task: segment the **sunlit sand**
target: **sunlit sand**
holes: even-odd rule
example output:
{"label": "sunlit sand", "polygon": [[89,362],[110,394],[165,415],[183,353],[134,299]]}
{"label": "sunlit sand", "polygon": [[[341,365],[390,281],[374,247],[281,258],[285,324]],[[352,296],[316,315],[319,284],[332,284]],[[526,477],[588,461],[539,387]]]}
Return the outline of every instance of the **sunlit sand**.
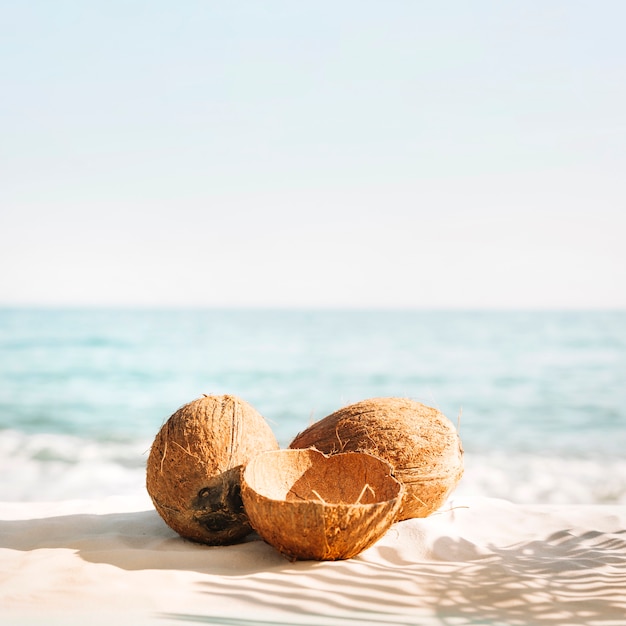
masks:
{"label": "sunlit sand", "polygon": [[161,624],[200,623],[242,625],[277,624],[329,625],[354,624],[433,624],[562,625],[577,624],[611,626],[623,625],[626,612],[626,506],[580,506],[516,505],[503,500],[473,497],[452,498],[443,509],[429,517],[396,523],[381,540],[352,560],[328,562],[305,561],[291,562],[253,534],[237,546],[206,547],[181,539],[163,523],[147,499],[133,498],[45,503],[5,503],[0,506],[0,604],[6,624],[72,624],[150,623]]}

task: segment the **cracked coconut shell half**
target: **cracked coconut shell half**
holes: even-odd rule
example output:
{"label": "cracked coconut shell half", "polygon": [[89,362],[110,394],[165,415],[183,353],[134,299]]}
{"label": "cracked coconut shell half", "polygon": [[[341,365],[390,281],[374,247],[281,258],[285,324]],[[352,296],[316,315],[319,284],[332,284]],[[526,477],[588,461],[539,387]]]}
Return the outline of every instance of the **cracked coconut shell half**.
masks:
{"label": "cracked coconut shell half", "polygon": [[438,410],[409,399],[391,397],[369,399],[344,407],[315,423],[295,437],[289,447],[294,449],[314,447],[327,455],[350,451],[368,452],[389,462],[397,479],[406,487],[402,504],[396,520],[425,517],[440,508],[459,481],[463,473],[463,451],[460,439],[454,425]]}
{"label": "cracked coconut shell half", "polygon": [[183,538],[210,545],[224,545],[238,542],[252,530],[241,499],[241,473],[243,467],[257,452],[278,449],[278,444],[267,422],[250,404],[232,395],[206,395],[185,405],[175,412],[161,428],[152,445],[147,464],[146,487],[156,509],[166,523]]}
{"label": "cracked coconut shell half", "polygon": [[292,560],[334,560],[351,558],[375,543],[391,526],[402,500],[403,486],[393,477],[390,465],[381,459],[366,453],[347,453],[327,456],[314,449],[298,450],[294,449],[265,452],[254,457],[245,468],[242,481],[242,493],[243,501],[253,527],[264,540]]}

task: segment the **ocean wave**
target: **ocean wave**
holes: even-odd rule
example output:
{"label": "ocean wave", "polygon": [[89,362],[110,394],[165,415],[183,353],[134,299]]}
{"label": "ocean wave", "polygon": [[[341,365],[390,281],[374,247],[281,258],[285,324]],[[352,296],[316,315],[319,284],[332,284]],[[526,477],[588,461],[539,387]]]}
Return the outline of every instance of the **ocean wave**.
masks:
{"label": "ocean wave", "polygon": [[93,499],[117,495],[134,495],[143,490],[145,467],[150,445],[148,441],[100,441],[73,436],[45,433],[27,434],[12,430],[0,431],[0,474],[4,478],[0,483],[0,501],[49,501],[69,499]]}
{"label": "ocean wave", "polygon": [[573,457],[530,454],[492,453],[494,454],[465,455],[465,473],[458,487],[458,493],[500,498],[523,504],[626,504],[626,459],[614,457]]}
{"label": "ocean wave", "polygon": [[[118,495],[145,495],[145,467],[151,442],[146,440],[118,441],[102,441],[58,434],[27,434],[12,430],[2,430],[0,434],[0,501],[45,501],[69,499],[94,499]],[[626,460],[616,457],[580,458],[519,453],[472,454],[465,453],[465,473],[455,492],[460,495],[474,495],[500,498],[523,504],[626,504]]]}

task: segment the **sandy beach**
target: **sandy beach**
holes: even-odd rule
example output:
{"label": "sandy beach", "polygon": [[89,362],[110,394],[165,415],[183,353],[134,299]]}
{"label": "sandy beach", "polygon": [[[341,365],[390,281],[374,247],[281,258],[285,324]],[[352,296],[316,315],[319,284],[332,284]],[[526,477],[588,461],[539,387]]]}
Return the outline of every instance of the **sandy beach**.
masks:
{"label": "sandy beach", "polygon": [[232,625],[274,624],[323,625],[367,624],[456,625],[466,624],[623,626],[626,622],[626,506],[524,506],[491,498],[453,497],[442,510],[426,518],[396,523],[378,543],[352,560],[329,562],[290,562],[253,534],[242,544],[226,547],[205,547],[181,539],[162,522],[147,497],[37,503],[0,503],[0,603],[3,624],[169,624],[197,623]]}

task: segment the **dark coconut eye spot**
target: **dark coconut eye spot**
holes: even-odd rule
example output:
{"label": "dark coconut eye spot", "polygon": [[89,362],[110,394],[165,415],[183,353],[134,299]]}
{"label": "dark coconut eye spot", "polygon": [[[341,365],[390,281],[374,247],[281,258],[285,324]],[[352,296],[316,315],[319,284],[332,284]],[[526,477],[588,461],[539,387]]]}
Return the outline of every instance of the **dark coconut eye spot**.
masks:
{"label": "dark coconut eye spot", "polygon": [[232,527],[233,519],[231,516],[224,513],[214,512],[214,513],[201,517],[200,523],[203,527],[212,532],[218,532],[227,530]]}
{"label": "dark coconut eye spot", "polygon": [[243,502],[241,494],[241,488],[240,484],[236,484],[232,486],[229,494],[228,501],[230,508],[233,512],[238,513],[242,512],[244,508]]}
{"label": "dark coconut eye spot", "polygon": [[214,486],[208,486],[201,489],[198,493],[195,504],[196,508],[203,509],[216,510],[222,507],[222,502],[223,489],[222,485],[218,485]]}

